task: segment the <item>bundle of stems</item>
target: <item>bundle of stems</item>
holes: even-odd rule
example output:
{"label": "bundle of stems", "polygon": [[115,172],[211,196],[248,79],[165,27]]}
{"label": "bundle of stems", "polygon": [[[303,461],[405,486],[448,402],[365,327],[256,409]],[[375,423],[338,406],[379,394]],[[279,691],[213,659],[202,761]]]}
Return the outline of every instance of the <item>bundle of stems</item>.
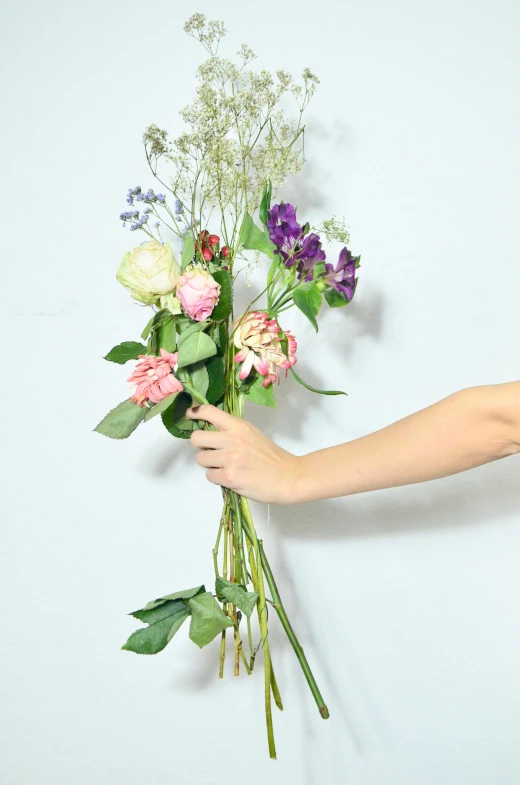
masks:
{"label": "bundle of stems", "polygon": [[[260,633],[260,641],[255,645],[250,616],[246,617],[247,629],[247,648],[240,632],[242,616],[236,606],[224,602],[224,610],[233,623],[234,675],[239,676],[241,662],[247,674],[251,675],[255,666],[256,656],[260,648],[263,653],[265,712],[269,753],[271,758],[276,758],[272,711],[272,699],[280,711],[283,706],[275,675],[269,641],[269,608],[274,608],[299,662],[322,719],[328,719],[329,713],[304,652],[291,624],[283,603],[261,540],[257,535],[248,500],[229,489],[223,488],[223,509],[213,554],[214,567],[216,576],[246,586],[252,584],[254,592],[258,594],[256,609]],[[223,407],[230,413],[239,417],[243,416],[244,398],[237,388],[232,354],[228,351],[226,359],[227,390]],[[219,677],[223,678],[227,647],[226,628],[222,632],[219,663]],[[232,348],[232,340],[227,344]]]}

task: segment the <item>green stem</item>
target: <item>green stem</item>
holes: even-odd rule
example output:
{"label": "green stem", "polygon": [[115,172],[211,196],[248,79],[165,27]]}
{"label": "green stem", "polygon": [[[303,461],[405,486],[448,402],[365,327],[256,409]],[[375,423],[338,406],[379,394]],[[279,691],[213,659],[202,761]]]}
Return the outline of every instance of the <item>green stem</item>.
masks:
{"label": "green stem", "polygon": [[[262,542],[258,540],[258,549],[260,556],[260,564],[257,559],[259,575],[264,572],[273,600],[273,605],[276,610],[285,631],[294,650],[313,696],[323,719],[327,719],[330,715],[313,675],[302,648],[291,625],[284,607],[271,569],[263,548]],[[257,540],[247,499],[241,496],[241,503],[243,515],[243,523],[246,534],[253,543]]]}

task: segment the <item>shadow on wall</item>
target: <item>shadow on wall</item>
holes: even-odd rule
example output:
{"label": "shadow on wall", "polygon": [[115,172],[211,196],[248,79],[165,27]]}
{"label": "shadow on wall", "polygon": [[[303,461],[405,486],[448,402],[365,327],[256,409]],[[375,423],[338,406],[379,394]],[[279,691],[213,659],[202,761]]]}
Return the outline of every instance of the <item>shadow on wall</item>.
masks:
{"label": "shadow on wall", "polygon": [[420,532],[485,523],[492,518],[517,518],[520,507],[520,487],[518,476],[520,458],[516,456],[471,471],[457,476],[428,483],[334,500],[329,500],[290,507],[270,507],[270,513],[273,523],[283,536],[305,540],[339,540],[345,538],[383,536],[401,533]]}

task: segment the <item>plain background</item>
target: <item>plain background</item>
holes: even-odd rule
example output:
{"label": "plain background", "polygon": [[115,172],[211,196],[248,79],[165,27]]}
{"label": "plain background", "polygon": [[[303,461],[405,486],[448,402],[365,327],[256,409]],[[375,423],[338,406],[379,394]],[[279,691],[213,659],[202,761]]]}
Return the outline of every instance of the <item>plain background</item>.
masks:
{"label": "plain background", "polygon": [[298,333],[300,373],[316,384],[347,389],[349,398],[317,398],[287,381],[279,390],[279,412],[251,410],[248,415],[284,446],[300,453],[363,435],[467,386],[512,380],[520,377],[518,215],[520,171],[520,6],[515,2],[323,0],[316,6],[273,2],[106,2],[47,3],[12,2],[2,15],[2,303],[4,388],[2,498],[2,782],[6,785],[159,785],[216,785],[229,780],[316,785],[514,785],[520,780],[519,725],[519,461],[517,457],[446,481],[288,509],[254,507],[287,607],[330,707],[331,719],[321,721],[292,654],[273,619],[271,644],[286,711],[274,714],[279,761],[269,761],[263,732],[262,677],[217,680],[217,643],[199,653],[183,629],[172,646],[156,658],[139,658],[118,649],[137,625],[125,614],[156,596],[212,579],[211,553],[220,509],[219,490],[205,482],[188,444],[172,440],[157,421],[119,444],[91,432],[106,411],[125,397],[127,369],[100,359],[115,342],[137,338],[145,318],[113,276],[123,253],[145,238],[123,232],[118,221],[128,186],[150,187],[141,146],[141,131],[152,121],[179,132],[178,110],[191,98],[202,51],[181,29],[195,10],[225,20],[229,32],[223,52],[233,53],[244,40],[260,55],[256,66],[301,71],[307,64],[323,81],[308,114],[307,169],[285,192],[312,220],[345,213],[352,233],[351,250],[364,256],[359,289],[352,307],[323,315],[319,336],[292,312],[284,324]]}

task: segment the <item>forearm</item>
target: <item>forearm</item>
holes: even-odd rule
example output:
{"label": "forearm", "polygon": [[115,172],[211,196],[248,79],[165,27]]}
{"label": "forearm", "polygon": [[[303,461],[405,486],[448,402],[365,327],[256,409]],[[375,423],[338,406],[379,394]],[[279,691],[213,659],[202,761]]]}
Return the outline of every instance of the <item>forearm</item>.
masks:
{"label": "forearm", "polygon": [[519,451],[520,447],[520,382],[509,384],[475,388],[459,392],[382,430],[348,443],[309,454],[300,459],[293,495],[294,501],[306,501],[340,496],[432,480],[464,471]]}

